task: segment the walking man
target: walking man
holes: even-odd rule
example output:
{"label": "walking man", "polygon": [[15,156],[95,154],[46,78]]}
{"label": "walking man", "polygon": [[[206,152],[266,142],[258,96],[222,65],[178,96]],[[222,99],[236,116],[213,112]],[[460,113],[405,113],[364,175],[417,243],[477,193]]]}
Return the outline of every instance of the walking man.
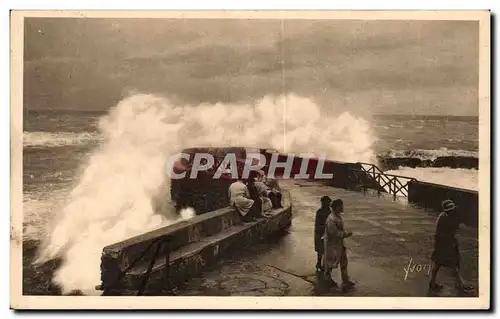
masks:
{"label": "walking man", "polygon": [[324,257],[325,279],[331,286],[336,287],[337,285],[335,281],[331,278],[332,269],[336,268],[340,265],[342,282],[341,289],[343,293],[354,287],[355,283],[349,280],[348,271],[347,272],[348,261],[344,239],[348,237],[352,236],[352,232],[345,231],[343,219],[341,215],[343,212],[343,200],[338,199],[331,202],[331,212],[328,216],[326,222],[324,236]]}
{"label": "walking man", "polygon": [[447,199],[442,202],[442,212],[437,219],[435,236],[434,249],[431,258],[432,262],[431,277],[429,284],[429,291],[433,292],[437,292],[443,288],[443,286],[436,283],[437,274],[440,268],[443,267],[452,269],[456,283],[456,288],[461,292],[466,292],[473,288],[469,286],[466,286],[463,279],[460,274],[460,255],[458,242],[455,235],[460,223],[457,213],[455,203],[451,200]]}
{"label": "walking man", "polygon": [[325,226],[326,220],[329,214],[330,214],[330,210],[331,198],[327,196],[322,196],[320,202],[321,200],[321,207],[317,210],[315,218],[314,237],[314,248],[317,254],[316,272],[320,272],[324,271],[324,267],[322,266],[322,262],[324,251],[324,246],[323,237],[325,230]]}

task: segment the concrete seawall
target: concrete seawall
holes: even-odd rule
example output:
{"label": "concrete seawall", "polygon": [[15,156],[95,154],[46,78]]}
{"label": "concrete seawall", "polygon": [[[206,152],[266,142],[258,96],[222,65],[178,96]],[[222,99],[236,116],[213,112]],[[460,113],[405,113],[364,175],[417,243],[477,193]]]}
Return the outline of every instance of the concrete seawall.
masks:
{"label": "concrete seawall", "polygon": [[[249,246],[279,231],[287,228],[291,225],[292,211],[290,198],[286,198],[282,209],[273,210],[272,216],[248,223],[242,223],[238,214],[233,208],[225,208],[199,215],[187,220],[113,244],[104,248],[101,260],[101,288],[105,295],[120,295],[143,289],[147,290],[164,291],[181,285],[186,281],[198,275],[206,267],[213,263],[228,251]],[[147,273],[151,274],[149,280],[144,281]]]}
{"label": "concrete seawall", "polygon": [[[458,207],[458,211],[461,221],[466,225],[474,228],[478,228],[478,192],[465,189],[413,180],[408,183],[408,201],[412,204],[425,209],[429,209],[437,212],[441,212],[441,204],[444,199],[452,199]],[[356,190],[361,183],[365,188],[378,190],[379,185],[372,180],[367,174],[360,171],[361,169],[360,165],[356,163],[348,163],[329,161],[325,161],[323,172],[335,174],[332,180],[323,180],[326,185],[349,190]],[[316,168],[317,160],[310,159],[310,170],[312,171]],[[298,158],[298,163],[294,166],[295,170],[292,170],[292,174],[297,173],[302,159]],[[351,171],[356,171],[357,178],[355,178]]]}
{"label": "concrete seawall", "polygon": [[441,204],[443,200],[450,199],[454,201],[457,206],[457,210],[463,223],[468,226],[476,228],[478,225],[478,192],[475,191],[457,188],[436,184],[414,181],[412,181],[408,184],[409,188],[408,201],[413,204],[426,209],[430,209],[438,212],[441,211]]}
{"label": "concrete seawall", "polygon": [[[225,207],[229,204],[228,191],[229,186],[233,181],[230,179],[213,179],[210,174],[202,174],[196,179],[185,178],[178,180],[171,180],[171,198],[180,206],[177,208],[190,207],[194,208],[197,214],[202,214]],[[361,164],[326,160],[322,162],[324,167],[317,167],[320,162],[317,158],[307,158],[294,156],[289,174],[285,174],[285,169],[279,166],[275,171],[273,176],[278,178],[289,179],[293,179],[300,174],[309,174],[308,181],[318,181],[333,187],[347,189],[354,189],[362,183],[350,172],[353,170],[361,171]],[[357,175],[362,181],[367,188],[377,189],[376,185],[364,173],[357,173]],[[276,160],[280,163],[286,163],[288,156],[281,153]],[[266,158],[266,163],[270,163],[272,154],[267,152],[263,154]],[[325,175],[329,174],[333,174],[334,178],[318,177],[318,173]],[[301,172],[303,161],[307,161],[307,167],[305,172]],[[268,175],[269,166],[266,166],[261,169]]]}
{"label": "concrete seawall", "polygon": [[[452,199],[458,207],[458,212],[463,223],[469,227],[478,228],[478,192],[470,190],[413,180],[408,183],[408,201],[412,204],[425,209],[429,209],[437,212],[441,212],[441,204],[444,199]],[[322,172],[327,173],[331,173],[334,175],[333,179],[327,180],[319,180],[325,184],[337,188],[352,190],[358,189],[360,185],[367,189],[379,189],[379,185],[365,173],[363,173],[360,164],[329,161],[325,161]],[[298,174],[301,163],[304,159],[296,157],[291,176]],[[318,159],[309,159],[309,166],[308,171],[313,172],[317,168]],[[356,170],[356,174],[351,173]],[[281,161],[285,161],[284,157]]]}

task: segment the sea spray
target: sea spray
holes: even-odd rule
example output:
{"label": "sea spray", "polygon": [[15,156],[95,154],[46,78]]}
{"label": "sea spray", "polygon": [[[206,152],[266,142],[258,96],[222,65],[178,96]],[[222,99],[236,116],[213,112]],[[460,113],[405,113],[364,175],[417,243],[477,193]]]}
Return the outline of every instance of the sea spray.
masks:
{"label": "sea spray", "polygon": [[100,144],[86,162],[77,185],[72,191],[68,203],[54,221],[54,225],[41,252],[39,262],[57,257],[62,259],[62,265],[55,273],[53,280],[65,292],[80,290],[87,294],[95,293],[94,287],[100,283],[100,260],[102,247],[194,215],[192,209],[182,212],[180,217],[168,216],[168,181],[166,168],[168,157],[186,147],[205,146],[243,146],[276,149],[283,152],[308,153],[321,154],[327,158],[342,161],[373,161],[375,157],[372,148],[374,136],[367,121],[344,113],[336,117],[322,114],[320,107],[308,99],[292,95],[277,98],[266,97],[252,105],[224,104],[189,106],[174,105],[167,99],[158,96],[138,94],[124,99],[105,116],[99,122]]}
{"label": "sea spray", "polygon": [[479,177],[478,170],[474,169],[470,169],[458,168],[454,169],[450,168],[419,167],[415,168],[405,167],[400,167],[399,169],[387,171],[386,173],[406,176],[414,178],[420,181],[433,183],[466,189],[478,191],[479,185]]}

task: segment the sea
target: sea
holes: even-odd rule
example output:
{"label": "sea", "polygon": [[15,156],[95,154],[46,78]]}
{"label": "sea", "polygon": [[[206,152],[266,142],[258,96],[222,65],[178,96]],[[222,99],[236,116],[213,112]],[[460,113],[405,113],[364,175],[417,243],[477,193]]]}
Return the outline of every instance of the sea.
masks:
{"label": "sea", "polygon": [[[163,182],[159,177],[164,166],[163,158],[167,153],[162,148],[197,146],[189,145],[190,139],[186,135],[190,132],[198,136],[197,141],[232,143],[244,142],[247,146],[258,146],[262,142],[277,149],[280,142],[286,139],[287,149],[301,151],[312,149],[321,151],[321,145],[328,144],[324,149],[329,160],[374,161],[377,156],[415,156],[425,159],[434,159],[440,156],[463,156],[478,157],[479,122],[477,117],[385,115],[362,118],[345,112],[325,119],[320,109],[310,101],[296,99],[297,114],[308,102],[309,120],[290,118],[287,127],[289,131],[283,139],[283,128],[276,123],[283,120],[283,114],[269,111],[275,101],[270,100],[251,107],[251,113],[243,113],[244,106],[207,105],[179,107],[157,97],[139,96],[121,102],[109,111],[35,110],[25,109],[23,119],[23,241],[33,243],[39,248],[36,258],[44,261],[63,255],[66,261],[64,267],[55,273],[53,280],[67,291],[77,289],[90,291],[99,278],[100,252],[103,246],[119,239],[157,227],[166,221],[156,217],[150,206],[151,193]],[[478,170],[461,168],[401,167],[389,172],[431,182],[474,190],[478,190]],[[96,263],[96,270],[78,278],[73,274],[82,272],[82,263]],[[190,128],[183,132],[178,123]],[[286,112],[295,112],[293,104]]]}

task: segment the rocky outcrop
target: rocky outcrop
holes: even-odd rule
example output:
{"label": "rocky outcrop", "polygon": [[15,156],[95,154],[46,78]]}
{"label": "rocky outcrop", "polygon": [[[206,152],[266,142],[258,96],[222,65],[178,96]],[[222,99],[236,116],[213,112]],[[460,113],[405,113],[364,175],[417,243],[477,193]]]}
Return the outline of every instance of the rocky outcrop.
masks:
{"label": "rocky outcrop", "polygon": [[440,167],[459,168],[478,169],[478,158],[473,157],[455,156],[447,156],[445,157],[440,157],[433,161],[432,166],[435,167]]}
{"label": "rocky outcrop", "polygon": [[379,157],[378,159],[382,170],[394,170],[399,168],[397,167],[409,167],[413,168],[418,167],[422,167],[422,160],[418,158],[405,157],[387,158]]}
{"label": "rocky outcrop", "polygon": [[378,159],[379,165],[382,170],[395,170],[401,167],[409,167],[413,168],[420,167],[440,167],[459,168],[478,169],[478,158],[474,157],[458,156],[448,156],[438,157],[434,160],[426,159],[421,159],[417,157],[387,157],[379,156]]}

